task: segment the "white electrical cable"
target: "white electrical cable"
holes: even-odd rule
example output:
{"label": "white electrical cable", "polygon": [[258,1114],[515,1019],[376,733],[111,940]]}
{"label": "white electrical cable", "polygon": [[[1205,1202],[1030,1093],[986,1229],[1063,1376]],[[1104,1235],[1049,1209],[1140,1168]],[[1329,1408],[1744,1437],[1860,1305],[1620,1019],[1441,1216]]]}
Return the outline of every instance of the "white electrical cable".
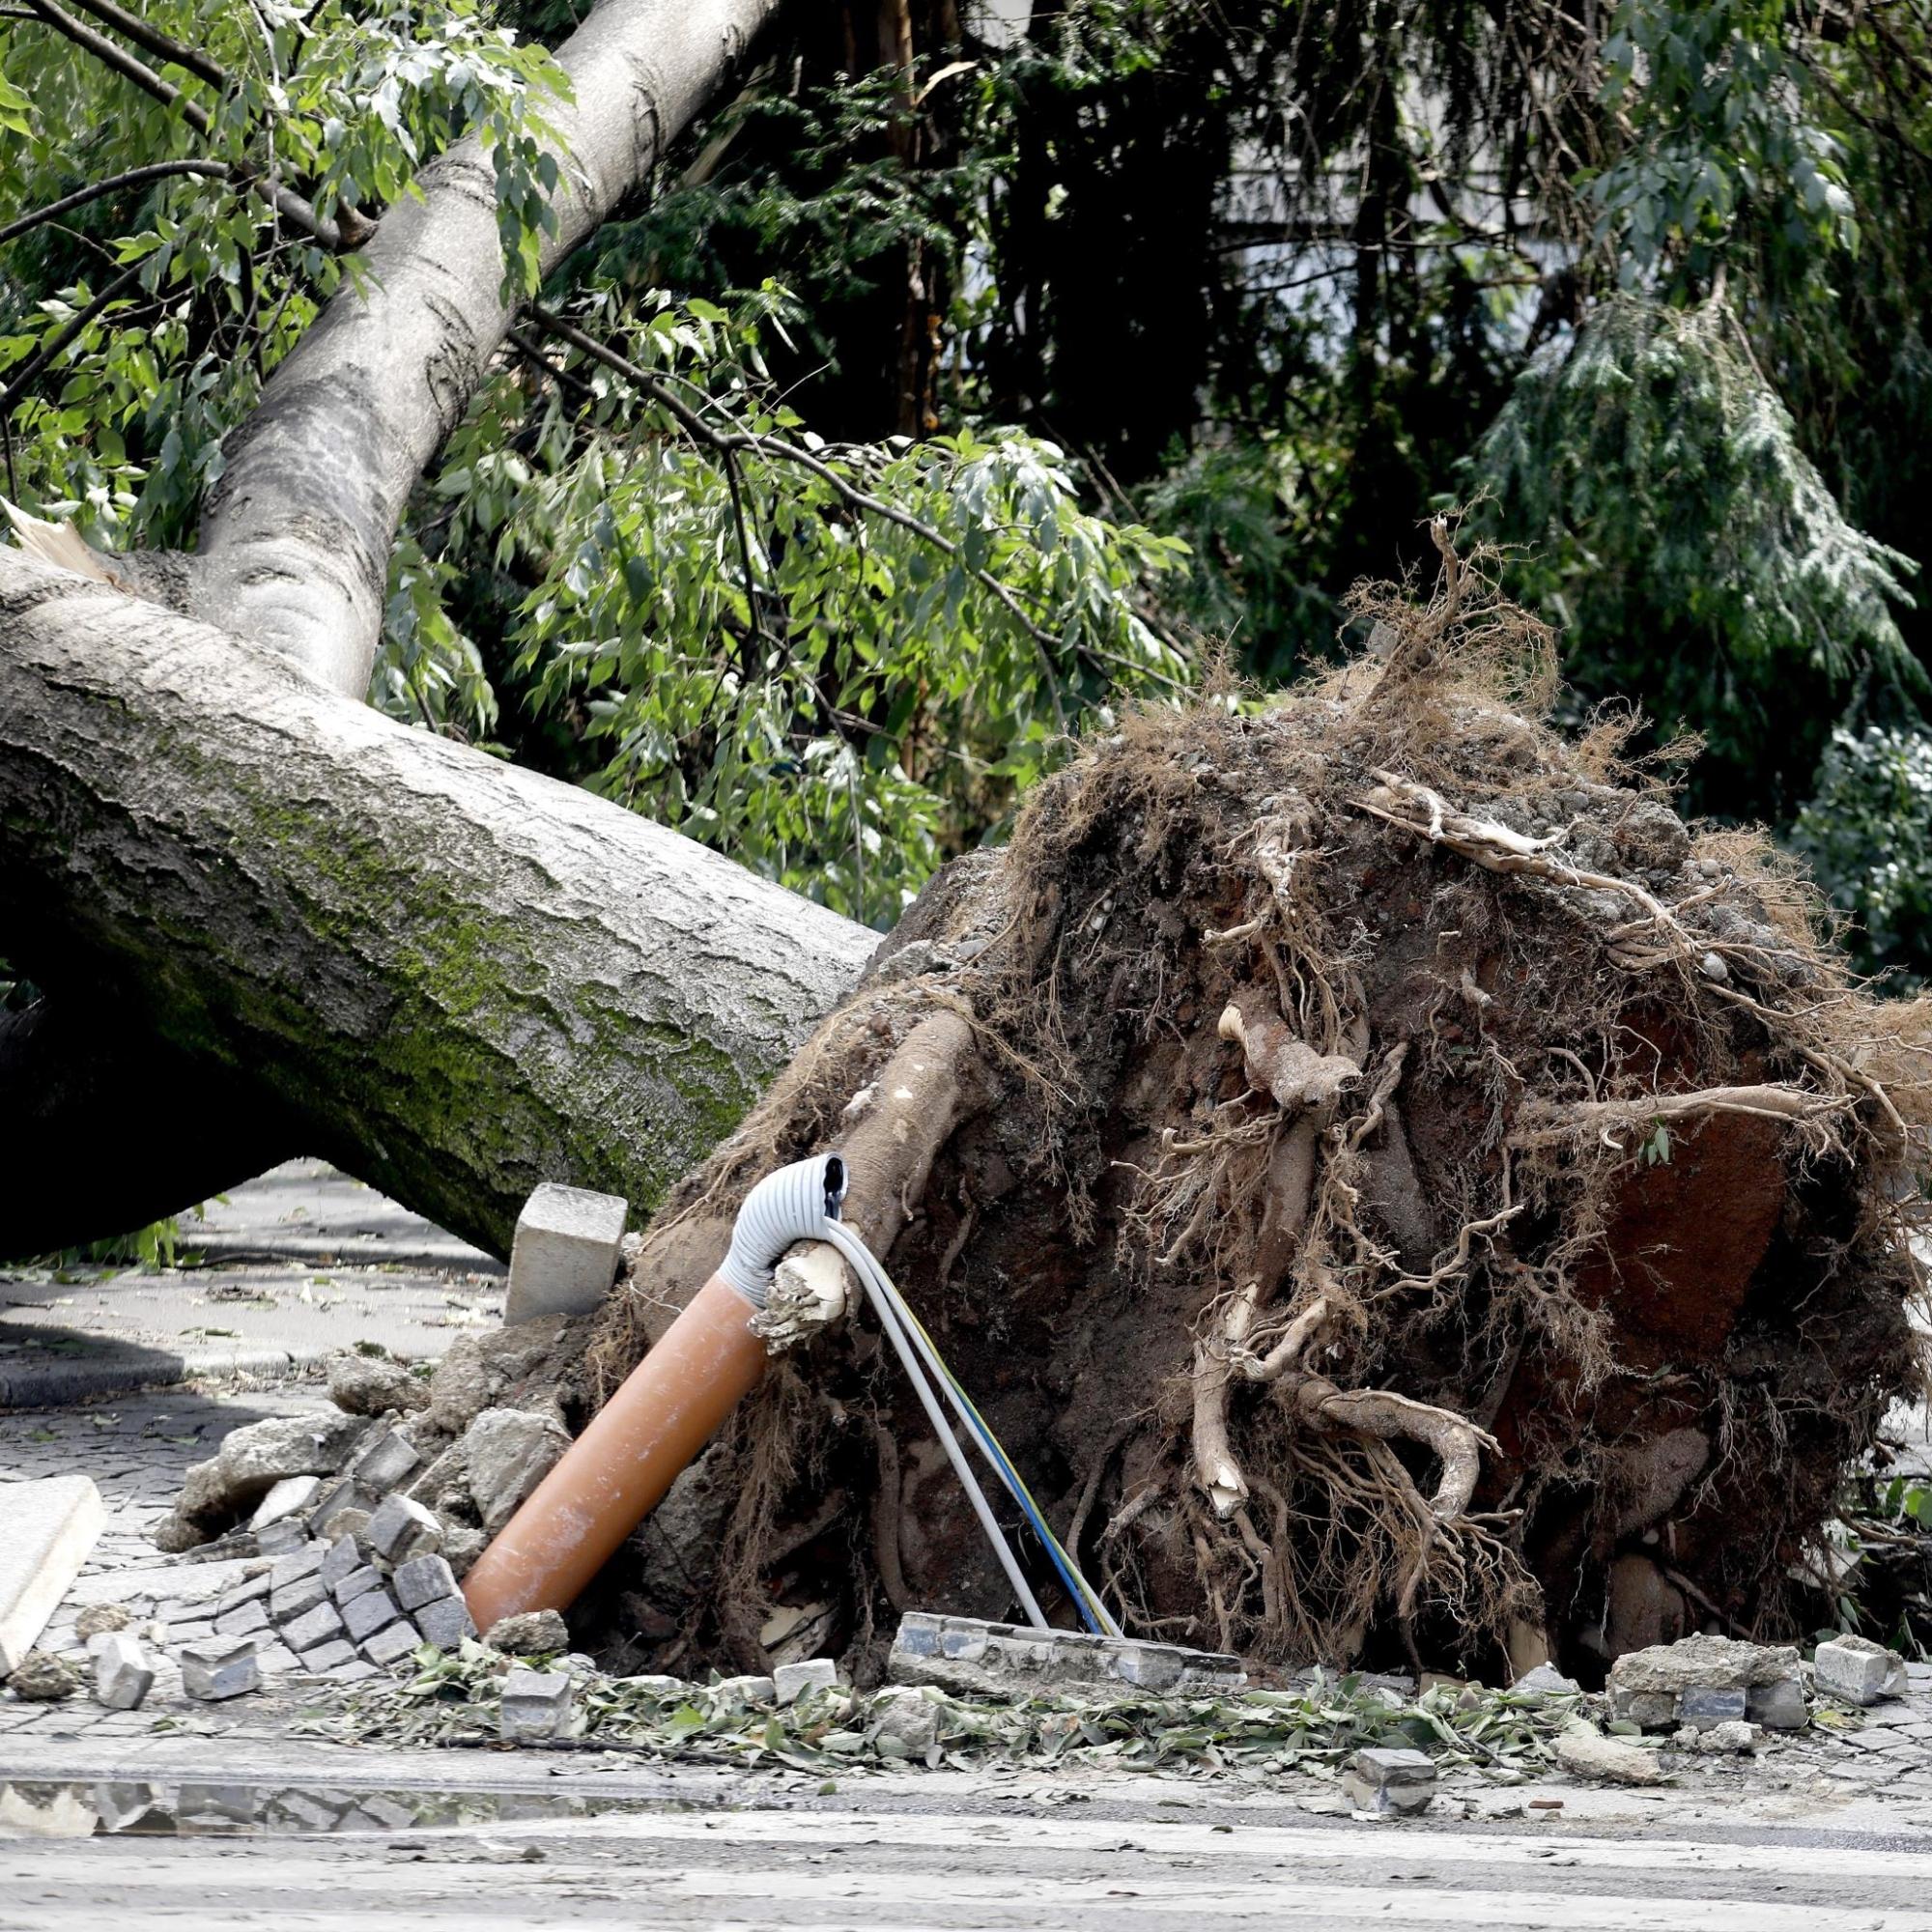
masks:
{"label": "white electrical cable", "polygon": [[957,1383],[897,1287],[855,1229],[838,1218],[847,1180],[843,1158],[834,1153],[792,1163],[766,1176],[747,1194],[736,1218],[730,1248],[718,1272],[759,1310],[767,1305],[778,1261],[795,1242],[817,1239],[832,1243],[859,1277],[966,1492],[989,1543],[1034,1627],[1050,1629],[932,1388],[935,1379],[962,1427],[1040,1536],[1084,1622],[1119,1638],[1120,1627],[1050,1531],[990,1430]]}

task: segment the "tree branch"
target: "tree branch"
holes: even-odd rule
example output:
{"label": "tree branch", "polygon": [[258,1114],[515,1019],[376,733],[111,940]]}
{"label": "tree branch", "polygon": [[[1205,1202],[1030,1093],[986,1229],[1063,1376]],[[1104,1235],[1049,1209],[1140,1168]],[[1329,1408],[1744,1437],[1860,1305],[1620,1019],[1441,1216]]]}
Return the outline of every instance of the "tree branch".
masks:
{"label": "tree branch", "polygon": [[71,0],[71,4],[116,30],[162,61],[178,66],[224,93],[230,85],[226,71],[203,52],[169,39],[139,16],[129,13],[109,0]]}
{"label": "tree branch", "polygon": [[[228,440],[224,477],[205,506],[191,593],[196,610],[214,624],[275,648],[343,694],[363,697],[382,633],[389,554],[411,492],[485,376],[510,324],[493,163],[474,139],[465,138],[419,172],[411,194],[391,205],[365,255],[366,275],[344,285],[270,379],[253,417]],[[559,174],[537,267],[546,275],[651,176],[666,149],[722,81],[779,0],[602,0],[557,54],[574,98],[546,104]]]}
{"label": "tree branch", "polygon": [[[38,17],[164,105],[179,111],[187,124],[205,138],[212,132],[212,120],[205,109],[118,43],[67,14],[51,0],[26,0]],[[352,210],[344,210],[338,218],[324,219],[304,198],[236,166],[228,166],[229,178],[245,186],[290,223],[332,252],[345,252],[360,245],[374,231],[374,224]]]}
{"label": "tree branch", "polygon": [[128,187],[140,185],[157,180],[186,175],[219,179],[230,179],[234,172],[227,163],[206,159],[181,159],[143,165],[93,183],[59,200],[33,211],[0,228],[0,246],[39,225],[57,219],[77,209]]}

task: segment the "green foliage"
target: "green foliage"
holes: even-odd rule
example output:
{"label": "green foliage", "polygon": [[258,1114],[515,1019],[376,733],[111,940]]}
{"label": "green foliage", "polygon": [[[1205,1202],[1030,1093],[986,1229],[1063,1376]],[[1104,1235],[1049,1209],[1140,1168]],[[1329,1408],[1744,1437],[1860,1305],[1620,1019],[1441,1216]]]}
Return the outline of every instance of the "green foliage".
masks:
{"label": "green foliage", "polygon": [[1924,962],[1932,961],[1932,735],[1923,729],[1871,725],[1860,730],[1835,730],[1820,769],[1817,792],[1798,815],[1794,841],[1810,862],[1821,885],[1853,920],[1850,938],[1867,969],[1911,967],[1914,980],[1922,979]]}
{"label": "green foliage", "polygon": [[[1681,311],[1619,297],[1603,302],[1571,341],[1531,364],[1467,466],[1470,482],[1492,493],[1486,519],[1492,532],[1526,547],[1515,579],[1565,630],[1569,673],[1590,689],[1639,691],[1667,729],[1694,728],[1711,747],[1703,781],[1731,785],[1743,801],[1802,797],[1826,725],[1861,676],[1910,688],[1923,683],[1891,614],[1913,562],[1852,526],[1796,440],[1792,419],[1754,365],[1730,311],[1719,301]],[[1808,730],[1776,701],[1797,685],[1824,700]]]}
{"label": "green foliage", "polygon": [[675,826],[837,909],[889,925],[943,854],[978,838],[1054,754],[1062,733],[1120,694],[1173,685],[1185,668],[1136,611],[1144,582],[1179,566],[1183,545],[1083,512],[1062,452],[1025,437],[959,435],[862,446],[825,443],[779,398],[764,369],[761,342],[786,305],[771,288],[729,311],[705,300],[594,301],[596,330],[695,413],[696,430],[619,374],[582,363],[539,405],[508,378],[479,398],[429,494],[446,503],[433,573],[412,542],[402,550],[379,690],[393,706],[449,704],[475,660],[425,591],[494,569],[528,585],[501,633],[526,711],[572,725],[572,769],[596,790]]}
{"label": "green foliage", "polygon": [[[521,44],[471,0],[232,7],[217,0],[158,0],[141,10],[148,25],[219,66],[220,88],[172,64],[160,78],[183,99],[164,104],[38,21],[0,23],[0,227],[93,184],[166,159],[194,158],[232,172],[136,182],[25,234],[0,255],[0,419],[7,433],[7,494],[44,515],[77,520],[97,542],[181,545],[190,538],[202,496],[223,473],[222,438],[248,415],[263,381],[354,266],[275,212],[264,190],[272,184],[302,198],[322,223],[377,212],[404,191],[416,167],[462,130],[476,133],[495,161],[509,286],[533,289],[542,191],[555,182],[554,162],[540,150],[544,109],[563,78],[543,49]],[[113,299],[38,376],[29,373],[68,325],[111,291]]]}
{"label": "green foliage", "polygon": [[1829,102],[1813,79],[1818,53],[1790,32],[1786,0],[1707,0],[1690,7],[1668,0],[1621,0],[1603,48],[1603,105],[1627,119],[1631,138],[1588,188],[1600,213],[1599,239],[1615,243],[1621,279],[1630,287],[1650,286],[1660,272],[1681,274],[1694,283],[1715,271],[1746,227],[1800,264],[1800,274],[1822,274],[1834,248],[1856,249],[1860,236],[1856,207],[1846,184],[1846,148],[1820,117]]}

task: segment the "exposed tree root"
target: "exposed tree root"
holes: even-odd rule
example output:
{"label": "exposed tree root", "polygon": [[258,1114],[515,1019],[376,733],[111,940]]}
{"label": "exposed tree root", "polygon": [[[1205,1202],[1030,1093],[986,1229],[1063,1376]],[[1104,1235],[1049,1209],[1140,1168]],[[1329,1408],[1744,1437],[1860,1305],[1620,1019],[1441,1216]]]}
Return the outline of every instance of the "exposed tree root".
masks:
{"label": "exposed tree root", "polygon": [[[1820,939],[1808,892],[1760,841],[1685,827],[1661,787],[1618,762],[1625,724],[1604,721],[1571,741],[1547,726],[1548,636],[1492,594],[1479,568],[1451,554],[1430,608],[1379,591],[1363,599],[1383,644],[1255,717],[1219,704],[1133,715],[1037,790],[1008,852],[978,856],[911,913],[862,988],[643,1240],[631,1287],[607,1320],[586,1395],[627,1366],[717,1258],[735,1200],[771,1164],[837,1145],[853,1164],[853,1214],[1128,1628],[1293,1661],[1422,1660],[1499,1675],[1553,1648],[1572,1669],[1601,1669],[1634,1559],[1662,1550],[1689,1614],[1764,1634],[1792,1628],[1788,1574],[1917,1361],[1901,1303],[1918,1287],[1900,1205],[1928,1144],[1927,1009],[1875,1004]],[[891,1609],[913,1604],[1008,1615],[1009,1593],[866,1312],[827,1327],[833,1270],[798,1255],[799,1309],[787,1331],[812,1353],[711,1456],[732,1494],[731,1615],[693,1603],[694,1643],[735,1658],[773,1606],[831,1604],[862,1674]],[[814,1527],[835,1490],[854,1520]]]}

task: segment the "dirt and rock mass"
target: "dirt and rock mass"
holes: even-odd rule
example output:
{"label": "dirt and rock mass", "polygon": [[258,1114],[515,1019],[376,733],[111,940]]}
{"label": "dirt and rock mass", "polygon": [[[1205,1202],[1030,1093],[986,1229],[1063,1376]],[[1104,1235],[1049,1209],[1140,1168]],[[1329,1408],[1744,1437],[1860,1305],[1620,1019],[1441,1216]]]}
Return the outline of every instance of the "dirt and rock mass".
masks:
{"label": "dirt and rock mass", "polygon": [[[1507,1683],[1547,1650],[1588,1684],[1619,1654],[1700,1629],[1776,1640],[1803,1627],[1802,1567],[1891,1403],[1921,1385],[1906,1302],[1919,1289],[1907,1239],[1928,1121],[1925,1004],[1879,999],[1850,977],[1811,887],[1756,834],[1686,824],[1663,773],[1627,756],[1635,720],[1608,713],[1558,730],[1550,639],[1446,544],[1434,601],[1365,592],[1369,651],[1263,705],[1231,689],[1126,716],[1033,793],[1009,845],[948,867],[745,1124],[672,1195],[600,1319],[453,1352],[408,1421],[442,1489],[431,1501],[487,1532],[483,1467],[545,1465],[717,1264],[743,1191],[775,1164],[837,1146],[852,1173],[848,1214],[890,1267],[1065,1540],[1132,1633],[1237,1652],[1263,1664],[1438,1667]],[[826,1653],[875,1678],[899,1610],[1008,1614],[1008,1588],[869,1315],[804,1333],[570,1617],[575,1641],[630,1670],[752,1669]]]}

